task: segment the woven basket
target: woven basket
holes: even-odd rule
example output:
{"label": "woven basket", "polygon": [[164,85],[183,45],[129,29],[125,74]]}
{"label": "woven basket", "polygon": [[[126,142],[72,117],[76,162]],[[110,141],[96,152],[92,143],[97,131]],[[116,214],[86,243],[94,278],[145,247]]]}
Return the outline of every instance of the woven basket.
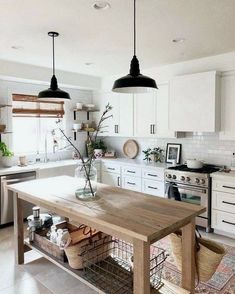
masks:
{"label": "woven basket", "polygon": [[[112,237],[106,234],[92,229],[84,226],[79,228],[76,235],[74,231],[72,237],[67,244],[64,249],[66,255],[68,259],[68,262],[71,268],[76,269],[82,269],[85,265],[84,260],[88,259],[84,248],[89,249],[89,247],[94,248],[94,245],[97,246],[97,250],[94,252],[94,256],[89,256],[90,261],[95,263],[100,261],[106,258],[108,253],[108,248],[105,247],[109,246],[106,241],[111,241]],[[85,230],[88,228],[90,229],[89,233],[85,233],[84,228]]]}
{"label": "woven basket", "polygon": [[[200,281],[206,282],[212,277],[226,252],[225,251],[224,247],[213,241],[207,239],[201,238],[197,238],[200,248],[198,252],[195,247],[196,254],[195,258],[196,272]],[[172,250],[177,267],[181,272],[182,268],[182,236],[181,232],[177,232],[170,235],[171,244],[172,246]]]}

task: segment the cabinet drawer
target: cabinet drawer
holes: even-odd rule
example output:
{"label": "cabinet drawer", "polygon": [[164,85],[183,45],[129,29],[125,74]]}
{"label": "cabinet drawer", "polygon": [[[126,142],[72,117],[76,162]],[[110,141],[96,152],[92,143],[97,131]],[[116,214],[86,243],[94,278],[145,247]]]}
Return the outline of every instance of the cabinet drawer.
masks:
{"label": "cabinet drawer", "polygon": [[235,181],[227,181],[213,180],[212,183],[212,189],[216,191],[218,191],[230,193],[235,194]]}
{"label": "cabinet drawer", "polygon": [[105,172],[116,173],[120,174],[121,169],[120,165],[110,162],[102,162],[102,170]]}
{"label": "cabinet drawer", "polygon": [[123,166],[122,169],[122,174],[124,175],[137,177],[141,177],[141,169],[140,167],[130,166]]}
{"label": "cabinet drawer", "polygon": [[164,197],[164,182],[149,180],[143,179],[143,187],[142,192],[145,193],[150,194],[155,196]]}
{"label": "cabinet drawer", "polygon": [[234,234],[235,236],[235,215],[231,213],[224,212],[212,209],[212,227],[215,229],[226,232],[230,234]]}
{"label": "cabinet drawer", "polygon": [[212,194],[212,208],[215,209],[221,210],[225,212],[234,213],[234,220],[235,218],[235,194],[224,193],[222,192],[213,191]]}
{"label": "cabinet drawer", "polygon": [[146,179],[161,181],[164,181],[164,169],[151,169],[143,168],[142,171],[142,177]]}
{"label": "cabinet drawer", "polygon": [[122,179],[122,188],[131,190],[141,192],[141,178],[125,176],[123,176]]}

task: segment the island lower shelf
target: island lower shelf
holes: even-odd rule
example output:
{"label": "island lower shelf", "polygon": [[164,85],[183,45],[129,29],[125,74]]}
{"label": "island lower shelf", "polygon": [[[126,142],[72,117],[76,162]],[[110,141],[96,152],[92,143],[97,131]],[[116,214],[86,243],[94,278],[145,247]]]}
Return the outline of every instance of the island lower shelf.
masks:
{"label": "island lower shelf", "polygon": [[[87,286],[101,294],[105,294],[95,283],[91,283],[85,279],[83,270],[80,270],[72,269],[67,262],[63,262],[57,259],[36,245],[30,242],[28,238],[27,238],[23,241],[26,246],[26,252],[29,249],[33,250],[37,252],[42,256],[68,273],[83,283],[87,285]],[[166,294],[170,293],[185,294],[189,294],[190,292],[175,285],[163,279],[162,287],[161,288],[157,290],[155,289],[151,289],[151,294]],[[123,293],[121,292],[116,292],[119,293]]]}

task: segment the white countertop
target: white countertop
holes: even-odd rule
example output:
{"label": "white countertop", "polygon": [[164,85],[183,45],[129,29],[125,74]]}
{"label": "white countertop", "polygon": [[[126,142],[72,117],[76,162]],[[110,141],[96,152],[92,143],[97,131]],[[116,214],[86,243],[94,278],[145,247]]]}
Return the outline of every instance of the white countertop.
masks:
{"label": "white countertop", "polygon": [[110,158],[103,158],[100,160],[105,161],[107,161],[119,164],[132,165],[143,167],[152,168],[163,168],[163,169],[167,168],[168,165],[165,163],[157,163],[153,162],[147,163],[146,161],[137,159],[121,158],[114,158],[116,159]]}
{"label": "white countertop", "polygon": [[235,171],[230,172],[232,171],[228,172],[216,172],[211,174],[211,177],[215,179],[233,180],[235,181]]}
{"label": "white countertop", "polygon": [[[37,171],[41,169],[46,169],[53,168],[61,166],[75,165],[78,164],[79,160],[68,159],[68,160],[53,161],[45,163],[41,162],[33,164],[30,164],[26,166],[15,166],[8,168],[0,167],[0,176],[10,174],[20,173],[24,172]],[[122,158],[110,159],[106,158],[102,158],[102,159],[95,160],[98,162],[103,161],[108,161],[113,162],[119,164],[132,165],[149,168],[160,168],[164,169],[168,167],[166,163],[148,163],[142,160],[134,159]]]}
{"label": "white countertop", "polygon": [[78,160],[68,159],[70,160],[64,160],[44,163],[40,163],[30,164],[26,166],[15,166],[8,168],[0,167],[0,176],[10,174],[20,173],[25,172],[36,171],[41,169],[45,169],[54,168],[60,166],[76,165],[78,162]]}

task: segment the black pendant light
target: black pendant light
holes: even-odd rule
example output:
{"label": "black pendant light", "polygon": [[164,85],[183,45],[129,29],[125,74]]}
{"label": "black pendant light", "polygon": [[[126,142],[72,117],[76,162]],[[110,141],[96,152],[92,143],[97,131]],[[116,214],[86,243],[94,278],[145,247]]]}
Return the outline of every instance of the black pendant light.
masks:
{"label": "black pendant light", "polygon": [[143,75],[140,73],[139,62],[136,56],[136,0],[134,0],[134,55],[131,62],[130,66],[130,70],[129,74],[116,80],[114,83],[112,91],[122,93],[144,93],[149,91],[152,89],[158,89],[155,80],[147,76]]}
{"label": "black pendant light", "polygon": [[48,34],[51,38],[52,37],[53,55],[53,74],[51,79],[50,88],[47,89],[42,91],[38,94],[38,98],[43,98],[43,99],[47,98],[56,99],[71,99],[69,93],[66,92],[58,88],[57,77],[56,79],[55,72],[55,57],[54,42],[54,38],[59,36],[59,33],[55,32],[48,32]]}

